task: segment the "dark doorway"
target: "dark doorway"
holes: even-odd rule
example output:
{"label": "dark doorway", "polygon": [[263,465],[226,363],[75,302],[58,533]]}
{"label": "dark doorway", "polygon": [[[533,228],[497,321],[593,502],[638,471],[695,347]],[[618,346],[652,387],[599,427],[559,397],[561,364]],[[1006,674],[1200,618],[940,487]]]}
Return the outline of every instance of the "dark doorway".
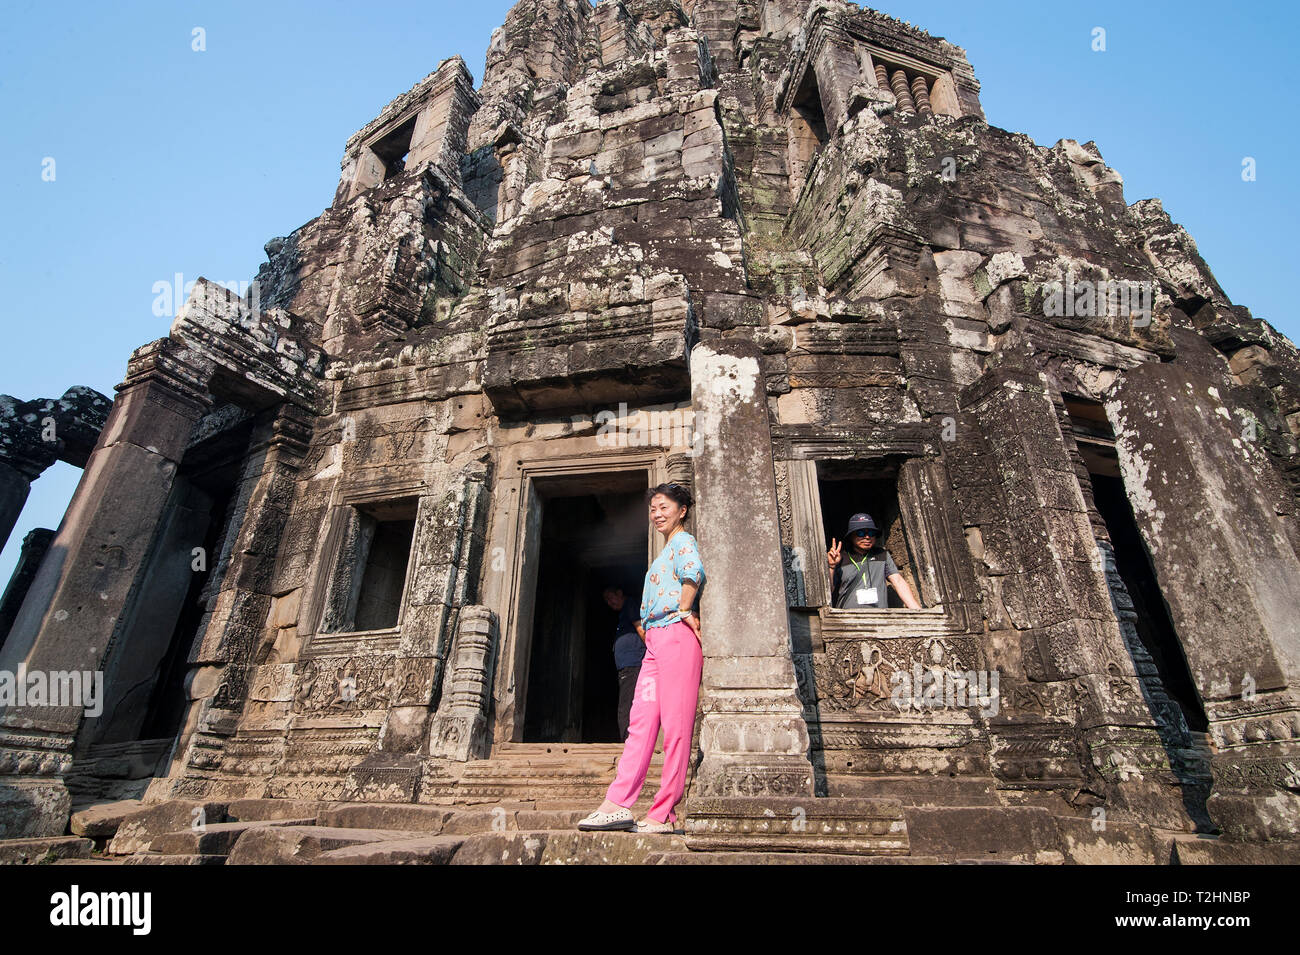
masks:
{"label": "dark doorway", "polygon": [[1135,616],[1134,626],[1143,647],[1152,658],[1166,693],[1178,704],[1190,729],[1202,733],[1208,726],[1182,648],[1160,589],[1123,483],[1112,430],[1101,404],[1073,396],[1065,396],[1065,403],[1074,436],[1089,477],[1095,506],[1105,525],[1113,550],[1117,571],[1133,604]]}
{"label": "dark doorway", "polygon": [[602,592],[609,584],[621,586],[628,600],[638,607],[646,565],[648,525],[645,491],[648,486],[645,471],[536,480],[533,486],[542,499],[541,539],[523,719],[523,742],[619,743],[617,723],[618,681],[612,653],[617,615],[605,603]]}
{"label": "dark doorway", "polygon": [[1153,718],[1173,772],[1182,787],[1182,802],[1199,831],[1214,831],[1205,805],[1211,786],[1206,716],[1129,500],[1119,466],[1114,435],[1103,407],[1099,403],[1067,394],[1063,399],[1070,425],[1088,479],[1080,482],[1085,494],[1090,494],[1109,540],[1107,549],[1098,530],[1098,547],[1113,554],[1114,573],[1107,576],[1121,631],[1133,660],[1145,702]]}
{"label": "dark doorway", "polygon": [[220,554],[233,495],[233,488],[211,501],[207,531],[202,544],[206,565],[202,571],[193,571],[182,609],[170,639],[151,693],[145,718],[138,732],[138,739],[172,739],[180,729],[188,703],[183,684],[188,670],[188,658],[206,611],[206,604],[203,597]]}
{"label": "dark doorway", "polygon": [[1140,641],[1152,658],[1167,692],[1179,705],[1190,729],[1199,732],[1207,731],[1208,723],[1193,684],[1183,652],[1150,564],[1121,478],[1090,473],[1096,506],[1106,525],[1114,551],[1116,567],[1133,603],[1136,616],[1134,623]]}
{"label": "dark doorway", "polygon": [[140,579],[139,588],[125,608],[123,630],[105,664],[103,713],[86,721],[67,781],[75,802],[138,797],[153,776],[165,773],[175,740],[181,731],[190,703],[185,687],[191,650],[204,631],[224,568],[220,560],[227,536],[238,519],[240,484],[251,433],[251,420],[246,420],[187,450]]}
{"label": "dark doorway", "polygon": [[[172,740],[180,731],[189,703],[184,684],[194,643],[202,634],[219,579],[221,559],[230,527],[251,430],[251,420],[188,452],[177,482],[186,486],[185,503],[194,515],[167,559],[173,563],[178,557],[189,565],[184,598],[152,679],[144,716],[133,736],[139,740]],[[202,560],[196,560],[195,546],[202,547]]]}

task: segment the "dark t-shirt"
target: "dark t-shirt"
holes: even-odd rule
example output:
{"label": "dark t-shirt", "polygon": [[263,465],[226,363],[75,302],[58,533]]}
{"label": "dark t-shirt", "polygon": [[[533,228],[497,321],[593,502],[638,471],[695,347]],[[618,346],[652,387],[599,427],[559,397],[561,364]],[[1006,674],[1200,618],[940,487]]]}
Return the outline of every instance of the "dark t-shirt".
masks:
{"label": "dark t-shirt", "polygon": [[899,572],[890,554],[885,548],[874,547],[863,558],[851,552],[850,546],[845,544],[842,554],[841,563],[835,570],[832,581],[832,591],[834,595],[834,606],[839,609],[888,608],[887,578]]}
{"label": "dark t-shirt", "polygon": [[645,651],[645,644],[635,630],[639,617],[638,610],[628,599],[620,612],[616,628],[616,637],[613,647],[616,668],[621,669],[641,665]]}

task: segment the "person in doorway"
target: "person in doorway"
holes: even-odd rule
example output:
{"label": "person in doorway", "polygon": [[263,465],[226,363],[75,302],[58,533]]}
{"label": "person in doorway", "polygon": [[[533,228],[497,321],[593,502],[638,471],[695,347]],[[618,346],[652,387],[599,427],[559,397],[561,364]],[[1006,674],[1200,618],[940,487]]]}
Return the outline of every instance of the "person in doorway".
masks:
{"label": "person in doorway", "polygon": [[645,651],[645,637],[637,610],[626,598],[624,590],[620,586],[610,585],[603,590],[603,597],[607,606],[618,614],[613,651],[618,676],[619,694],[617,715],[620,741],[627,740],[630,713],[637,679],[639,675]]}
{"label": "person in doorway", "polygon": [[906,580],[899,571],[890,553],[878,545],[879,531],[872,517],[864,512],[851,516],[845,538],[849,553],[843,553],[844,545],[833,538],[827,555],[832,577],[832,606],[842,609],[888,608],[887,584],[893,587],[907,608],[922,609]]}
{"label": "person in doorway", "polygon": [[[697,542],[682,526],[694,499],[687,488],[674,482],[653,487],[648,493],[651,525],[665,538],[665,546],[647,571],[640,610],[645,639],[645,652],[630,713],[628,735],[615,777],[601,806],[577,824],[580,830],[630,830],[639,832],[668,833],[677,831],[675,808],[684,793],[702,668],[702,631],[694,603],[705,576]],[[636,822],[630,810],[637,800],[645,780],[661,723],[664,731],[664,760],[660,787],[644,820]]]}

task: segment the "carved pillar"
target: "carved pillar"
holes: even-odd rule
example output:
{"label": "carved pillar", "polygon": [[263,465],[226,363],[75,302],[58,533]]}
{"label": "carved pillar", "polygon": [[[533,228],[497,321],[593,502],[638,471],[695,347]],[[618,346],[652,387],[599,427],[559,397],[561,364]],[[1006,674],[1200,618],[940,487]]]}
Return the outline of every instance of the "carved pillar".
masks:
{"label": "carved pillar", "polygon": [[461,608],[452,656],[452,665],[448,690],[444,695],[430,733],[430,755],[447,757],[460,761],[486,757],[490,744],[487,721],[497,640],[497,623],[495,614],[487,607],[474,605]]}
{"label": "carved pillar", "polygon": [[1242,438],[1230,402],[1211,384],[1177,365],[1151,362],[1124,372],[1105,407],[1114,429],[1125,487],[1216,744],[1211,763],[1214,785],[1207,807],[1216,824],[1236,838],[1284,837],[1300,828],[1300,640],[1295,594],[1300,593],[1300,560],[1289,543],[1274,496],[1260,479],[1273,467],[1264,449]]}
{"label": "carved pillar", "polygon": [[[119,631],[123,612],[138,583],[173,485],[179,461],[208,400],[197,371],[178,357],[179,348],[167,338],[139,348],[132,356],[124,382],[47,559],[31,589],[50,593],[49,602],[27,600],[0,655],[0,669],[15,671],[21,662],[27,671],[100,671]],[[84,706],[24,706],[0,710],[0,837],[58,835],[64,831],[70,801],[62,777],[70,764],[70,750],[83,715]]]}
{"label": "carved pillar", "polygon": [[916,106],[912,97],[904,71],[898,69],[891,76],[891,87],[897,99],[897,112],[902,113],[916,113]]}
{"label": "carved pillar", "polygon": [[929,98],[927,81],[924,77],[918,75],[913,78],[910,85],[911,91],[918,113],[923,117],[932,117],[934,113]]}
{"label": "carved pillar", "polygon": [[[768,413],[757,346],[748,341],[727,339],[698,344],[691,353],[692,390],[699,449],[694,461],[697,533],[707,578],[701,596],[704,654],[700,742],[703,759],[695,777],[691,796],[753,796],[810,795],[814,792],[808,733],[797,694],[786,607]],[[736,528],[745,527],[744,545],[737,543]]]}

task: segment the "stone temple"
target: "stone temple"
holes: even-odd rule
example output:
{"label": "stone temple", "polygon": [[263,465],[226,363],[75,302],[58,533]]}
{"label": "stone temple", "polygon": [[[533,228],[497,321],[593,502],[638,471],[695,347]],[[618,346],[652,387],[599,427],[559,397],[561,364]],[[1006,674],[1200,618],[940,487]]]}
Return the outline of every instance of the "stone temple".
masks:
{"label": "stone temple", "polygon": [[[136,349],[112,403],[88,390],[0,406],[0,525],[11,531],[32,479],[58,457],[85,468],[61,527],[32,533],[0,609],[0,859],[99,854],[139,861],[749,861],[797,851],[807,858],[1169,863],[1295,860],[1300,810],[1300,358],[1293,343],[1226,297],[1190,239],[1153,198],[1132,203],[1094,145],[1064,140],[1049,148],[986,123],[974,70],[960,47],[875,11],[824,0],[525,0],[490,37],[481,86],[454,56],[386,106],[344,145],[338,191],[319,217],[272,241],[249,295],[200,280],[165,337]],[[639,581],[660,542],[646,520],[645,489],[668,479],[689,484],[708,581],[702,594],[705,664],[682,836],[576,833],[572,823],[598,804],[619,755],[607,583]],[[859,510],[872,513],[923,610],[832,608],[825,550]],[[103,681],[94,706],[63,692],[82,676]]]}

